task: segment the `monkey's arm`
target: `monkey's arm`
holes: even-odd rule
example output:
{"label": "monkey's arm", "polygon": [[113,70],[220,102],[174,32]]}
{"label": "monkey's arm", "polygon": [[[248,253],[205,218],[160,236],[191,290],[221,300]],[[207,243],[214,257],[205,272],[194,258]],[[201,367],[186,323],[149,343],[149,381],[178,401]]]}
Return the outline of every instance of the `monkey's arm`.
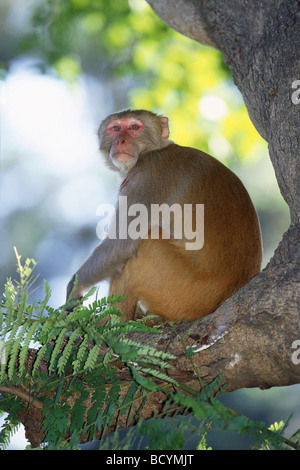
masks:
{"label": "monkey's arm", "polygon": [[67,300],[69,299],[77,275],[78,278],[76,288],[72,295],[72,299],[80,299],[88,289],[95,284],[105,279],[110,277],[123,269],[123,267],[127,260],[137,252],[141,240],[124,239],[115,239],[105,238],[102,242],[93,252],[75,274],[74,274],[67,287]]}

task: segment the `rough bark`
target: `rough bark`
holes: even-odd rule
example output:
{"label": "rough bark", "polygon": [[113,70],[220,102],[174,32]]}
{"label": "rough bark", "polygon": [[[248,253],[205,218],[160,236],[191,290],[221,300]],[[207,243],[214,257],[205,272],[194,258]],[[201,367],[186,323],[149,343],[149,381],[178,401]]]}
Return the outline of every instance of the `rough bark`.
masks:
{"label": "rough bark", "polygon": [[269,142],[270,154],[282,195],[290,207],[292,223],[299,224],[300,206],[299,193],[300,185],[299,146],[300,140],[299,129],[300,119],[299,106],[293,103],[291,96],[293,92],[292,83],[300,77],[300,7],[299,0],[277,0],[273,2],[266,0],[226,0],[221,2],[216,0],[146,0],[163,21],[178,31],[204,44],[211,43],[223,53],[226,62],[233,72],[233,79],[243,96],[250,117],[257,130]]}
{"label": "rough bark", "polygon": [[[201,43],[212,45],[223,52],[225,60],[232,70],[234,81],[242,94],[251,119],[257,130],[268,142],[270,155],[282,195],[290,208],[291,224],[266,268],[212,314],[203,320],[180,325],[175,328],[187,345],[196,344],[197,350],[194,361],[205,385],[221,374],[227,391],[248,387],[268,388],[274,386],[284,386],[300,382],[300,365],[296,365],[292,359],[294,341],[300,339],[300,217],[300,105],[292,102],[293,82],[300,79],[300,0],[222,0],[147,0],[156,13],[171,27]],[[174,371],[170,372],[177,380],[194,387],[199,385],[190,361],[186,357],[181,342],[172,329],[167,329],[162,336],[137,337],[141,341],[150,342],[159,349],[170,352],[177,357]],[[164,398],[154,394],[144,408],[141,417],[148,418],[154,410],[159,412],[163,408]],[[41,412],[36,408],[27,425],[28,415],[21,416],[25,425],[36,437],[41,424],[36,417]],[[113,422],[110,431],[114,428]]]}
{"label": "rough bark", "polygon": [[[223,325],[226,332],[222,340],[224,367],[219,368],[221,373],[234,362],[228,382],[230,391],[240,387],[284,385],[299,382],[300,368],[291,363],[292,342],[300,338],[299,308],[300,304],[300,225],[299,221],[300,209],[299,191],[300,187],[300,105],[292,101],[293,83],[300,78],[300,4],[298,0],[279,0],[272,2],[265,0],[223,0],[147,0],[155,12],[169,25],[201,42],[206,35],[212,44],[224,54],[224,59],[232,70],[234,81],[242,94],[251,119],[257,130],[268,142],[270,155],[282,195],[290,208],[291,224],[274,254],[272,260],[264,270],[213,314],[206,322],[206,328],[217,338],[219,334],[216,325]],[[208,342],[213,345],[209,348],[210,361],[206,363],[210,373],[218,362],[220,345],[211,336]],[[193,23],[201,25],[198,32],[186,25],[186,15]],[[232,370],[239,370],[237,377]],[[204,362],[199,357],[199,365]]]}

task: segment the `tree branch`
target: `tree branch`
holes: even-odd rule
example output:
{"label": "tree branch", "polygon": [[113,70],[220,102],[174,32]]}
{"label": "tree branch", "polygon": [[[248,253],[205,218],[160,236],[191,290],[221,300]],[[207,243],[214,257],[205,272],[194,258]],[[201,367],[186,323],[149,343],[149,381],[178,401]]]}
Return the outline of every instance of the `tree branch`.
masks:
{"label": "tree branch", "polygon": [[[185,386],[187,394],[190,389],[200,391],[199,376],[203,385],[208,385],[217,377],[221,376],[220,386],[224,386],[224,393],[243,388],[257,387],[264,389],[276,386],[285,386],[300,382],[300,366],[293,363],[292,356],[293,352],[292,343],[300,337],[299,316],[293,313],[293,303],[299,296],[299,278],[293,282],[281,266],[282,251],[278,249],[273,259],[264,271],[255,277],[222,305],[214,313],[199,321],[187,322],[164,329],[163,334],[135,333],[131,334],[131,338],[142,343],[150,344],[157,349],[174,355],[173,369],[168,371],[169,376]],[[24,424],[27,438],[36,446],[45,438],[42,428],[43,417],[40,405],[43,399],[43,391],[39,396],[38,404],[24,411],[18,418]],[[160,391],[149,393],[144,407],[139,415],[139,419],[147,419],[163,410],[168,394]],[[136,424],[133,418],[127,423],[128,413],[113,418],[105,434],[115,431],[117,423],[119,430]],[[128,371],[125,367],[119,369],[119,379],[122,397],[126,395],[131,379]],[[12,390],[8,388],[0,391],[16,395],[27,402],[32,402],[32,397],[20,385]],[[293,260],[300,243],[299,238],[297,243],[290,245],[289,257]],[[143,395],[133,405],[131,416],[135,415],[140,406]],[[27,364],[33,364],[37,351],[31,349]],[[190,345],[194,347],[194,354],[191,361],[185,354]],[[72,396],[68,399],[68,405],[73,406],[76,398]],[[293,239],[288,230],[284,238]],[[40,367],[45,370],[45,363],[41,363]],[[90,396],[95,390],[89,389]],[[294,268],[299,271],[295,261]],[[85,435],[83,442],[88,439]]]}
{"label": "tree branch", "polygon": [[[209,44],[207,39],[224,54],[224,59],[232,70],[234,82],[241,92],[250,117],[255,127],[269,144],[270,155],[281,192],[290,208],[292,223],[299,226],[300,208],[299,190],[300,186],[300,156],[299,152],[300,138],[299,134],[300,122],[299,104],[292,102],[293,82],[300,77],[300,55],[298,46],[300,42],[300,5],[298,0],[278,0],[272,3],[267,0],[247,2],[243,0],[225,0],[221,2],[217,0],[146,0],[158,15],[171,27],[203,44]],[[194,24],[193,35],[188,33]]]}
{"label": "tree branch", "polygon": [[192,39],[193,39],[203,44],[214,46],[213,40],[207,34],[203,25],[201,15],[199,15],[199,4],[198,0],[180,0],[176,1],[172,0],[165,0],[161,2],[156,0],[146,0],[158,16],[169,26],[173,29]]}
{"label": "tree branch", "polygon": [[42,409],[44,406],[42,402],[38,400],[31,396],[31,395],[20,388],[15,386],[13,387],[6,386],[0,385],[0,393],[2,393],[17,396],[29,404],[32,404],[35,408]]}
{"label": "tree branch", "polygon": [[[204,44],[209,44],[206,38],[224,54],[225,60],[232,70],[234,81],[242,94],[251,119],[258,131],[269,143],[270,156],[274,167],[281,193],[289,206],[291,215],[291,226],[284,236],[267,267],[221,307],[192,330],[199,351],[195,360],[205,384],[214,378],[217,373],[221,373],[229,391],[244,387],[256,387],[265,388],[300,383],[300,369],[292,360],[292,343],[300,338],[299,303],[300,269],[300,201],[299,197],[300,183],[300,105],[292,101],[293,82],[300,77],[300,55],[298,45],[300,41],[300,5],[298,0],[281,0],[271,3],[266,0],[249,2],[237,0],[147,0],[149,4],[165,22],[178,31]],[[175,340],[170,349],[173,354],[179,346]],[[196,25],[190,35],[191,24]],[[183,334],[188,326],[181,326]]]}

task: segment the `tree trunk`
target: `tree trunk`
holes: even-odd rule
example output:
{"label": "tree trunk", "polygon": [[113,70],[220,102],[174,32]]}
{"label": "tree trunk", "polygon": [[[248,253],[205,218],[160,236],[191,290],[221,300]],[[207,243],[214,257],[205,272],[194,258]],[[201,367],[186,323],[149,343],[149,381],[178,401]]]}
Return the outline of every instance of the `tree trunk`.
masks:
{"label": "tree trunk", "polygon": [[[266,268],[223,305],[203,323],[196,324],[192,334],[199,332],[199,351],[197,362],[201,372],[212,379],[216,372],[222,373],[228,384],[228,391],[244,387],[267,387],[300,383],[300,368],[293,359],[293,342],[300,339],[300,218],[300,101],[296,95],[300,77],[300,0],[279,0],[272,2],[265,0],[173,0],[147,0],[156,13],[172,28],[202,43],[212,45],[220,50],[232,71],[234,81],[241,92],[253,124],[269,145],[269,151],[282,195],[290,208],[291,224]],[[202,346],[203,338],[206,338],[206,349]]]}

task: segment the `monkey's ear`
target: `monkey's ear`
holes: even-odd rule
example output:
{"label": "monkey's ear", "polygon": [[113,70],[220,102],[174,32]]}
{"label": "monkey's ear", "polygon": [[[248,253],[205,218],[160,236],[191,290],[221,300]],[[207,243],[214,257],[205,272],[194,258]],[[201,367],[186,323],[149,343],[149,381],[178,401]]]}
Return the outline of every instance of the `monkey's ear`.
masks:
{"label": "monkey's ear", "polygon": [[164,117],[160,117],[161,129],[161,136],[166,139],[168,138],[170,134],[169,130],[168,119],[167,117],[163,116]]}

